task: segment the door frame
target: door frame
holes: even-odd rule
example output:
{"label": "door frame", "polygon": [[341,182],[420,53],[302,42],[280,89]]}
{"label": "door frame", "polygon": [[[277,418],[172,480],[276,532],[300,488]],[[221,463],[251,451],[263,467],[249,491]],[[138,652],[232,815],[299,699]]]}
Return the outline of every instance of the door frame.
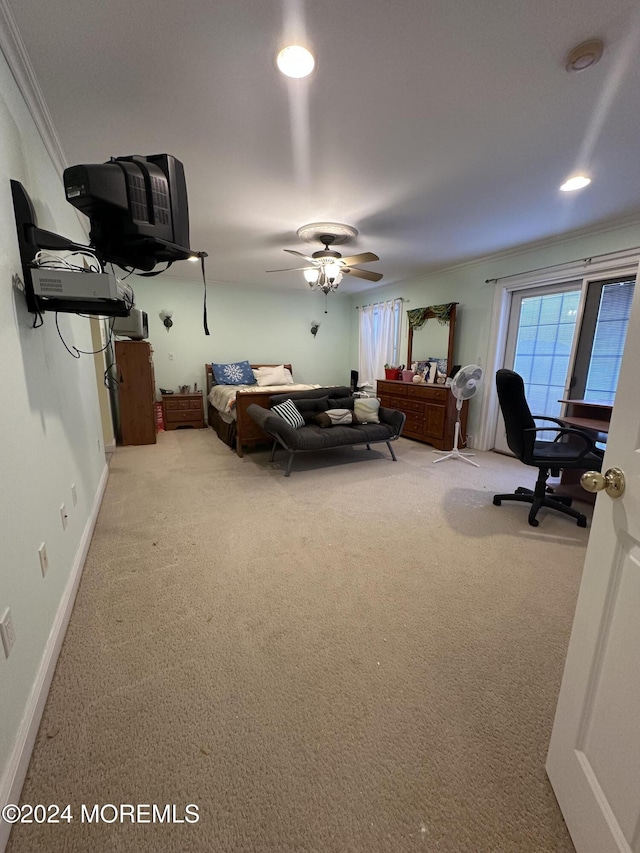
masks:
{"label": "door frame", "polygon": [[[477,450],[491,450],[493,446],[498,419],[499,405],[493,378],[497,369],[503,364],[505,352],[512,295],[515,291],[540,286],[548,286],[580,280],[584,287],[590,281],[602,278],[636,274],[640,260],[640,254],[637,248],[608,254],[595,260],[588,258],[578,261],[496,279],[494,292],[487,357],[485,368],[485,392],[482,398],[479,429],[474,445]],[[583,293],[578,321],[581,322],[584,299]]]}

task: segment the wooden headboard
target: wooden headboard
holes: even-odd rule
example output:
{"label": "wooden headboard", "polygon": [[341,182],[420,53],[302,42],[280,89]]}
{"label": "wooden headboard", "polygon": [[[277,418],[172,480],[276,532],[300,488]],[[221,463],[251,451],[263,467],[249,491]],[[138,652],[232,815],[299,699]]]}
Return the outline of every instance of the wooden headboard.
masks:
{"label": "wooden headboard", "polygon": [[[213,373],[212,364],[208,362],[205,366],[206,372],[206,393],[208,394],[213,386],[217,384]],[[278,367],[280,364],[251,364],[251,369],[256,369],[260,367]],[[292,374],[292,368],[290,364],[284,364],[284,367],[288,369]]]}

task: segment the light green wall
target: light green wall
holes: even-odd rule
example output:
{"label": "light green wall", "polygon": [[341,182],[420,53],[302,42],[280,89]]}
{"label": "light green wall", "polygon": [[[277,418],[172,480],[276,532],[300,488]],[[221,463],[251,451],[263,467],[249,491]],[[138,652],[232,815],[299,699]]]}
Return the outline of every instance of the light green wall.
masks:
{"label": "light green wall", "polygon": [[[10,606],[17,640],[8,660],[0,649],[0,793],[6,793],[11,758],[54,622],[105,467],[105,457],[96,444],[102,437],[93,357],[89,355],[76,360],[67,353],[57,335],[53,315],[45,314],[42,328],[32,329],[32,316],[27,312],[24,297],[11,283],[16,274],[22,278],[9,178],[20,180],[30,194],[40,226],[84,243],[85,237],[73,209],[66,202],[61,177],[56,172],[3,57],[0,52],[0,306],[0,385],[3,403],[0,425],[1,480],[0,499],[0,615]],[[91,351],[89,320],[60,314],[60,328],[69,345]],[[50,568],[45,579],[41,573],[37,548],[45,540]],[[64,501],[70,516],[66,532],[61,527],[60,506]],[[78,504],[73,506],[70,484],[77,485]]]}
{"label": "light green wall", "polygon": [[[486,280],[586,258],[596,255],[640,246],[640,222],[591,234],[567,239],[544,246],[513,253],[506,257],[483,260],[367,292],[351,299],[353,306],[401,297],[408,300],[404,307],[410,309],[448,302],[458,302],[454,361],[463,365],[473,363],[486,364],[491,331],[491,315],[496,284],[485,284]],[[470,402],[468,432],[473,435],[478,433],[482,393]],[[351,319],[351,361],[357,365],[358,347],[358,312],[354,310]],[[407,361],[407,325],[404,318],[400,361]]]}
{"label": "light green wall", "polygon": [[[205,363],[247,360],[253,363],[292,363],[294,380],[302,383],[349,384],[349,368],[357,366],[349,362],[352,306],[349,298],[338,293],[328,296],[326,315],[324,296],[314,292],[293,292],[253,289],[226,284],[208,283],[207,298],[209,338],[203,332],[203,284],[165,275],[154,278],[130,277],[137,307],[147,312],[149,319],[149,339],[153,347],[156,386],[176,390],[180,384],[205,387]],[[159,316],[162,309],[173,309],[173,327],[167,332]],[[320,327],[315,339],[310,331],[312,321],[320,322]]]}

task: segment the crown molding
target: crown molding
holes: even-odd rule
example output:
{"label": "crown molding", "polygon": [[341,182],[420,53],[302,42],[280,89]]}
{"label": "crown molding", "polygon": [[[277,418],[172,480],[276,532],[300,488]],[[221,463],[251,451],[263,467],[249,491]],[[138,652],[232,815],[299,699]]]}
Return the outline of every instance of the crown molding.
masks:
{"label": "crown molding", "polygon": [[7,0],[0,0],[0,46],[22,96],[50,157],[60,176],[68,164],[32,64],[16,22]]}
{"label": "crown molding", "polygon": [[508,249],[467,260],[434,270],[438,274],[487,263],[494,262],[519,256],[534,251],[568,243],[580,238],[594,236],[623,228],[636,225],[640,226],[640,214],[636,212],[618,218],[572,231],[515,246]]}

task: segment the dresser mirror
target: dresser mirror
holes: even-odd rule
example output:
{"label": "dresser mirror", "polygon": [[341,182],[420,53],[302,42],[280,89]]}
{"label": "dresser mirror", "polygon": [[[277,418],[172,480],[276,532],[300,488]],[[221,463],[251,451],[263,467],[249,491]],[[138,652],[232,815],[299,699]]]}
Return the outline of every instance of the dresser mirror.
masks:
{"label": "dresser mirror", "polygon": [[457,303],[452,303],[450,310],[448,323],[441,323],[436,314],[429,308],[418,309],[427,317],[424,324],[417,328],[408,327],[408,344],[407,367],[411,367],[414,362],[425,362],[432,359],[440,360],[440,371],[444,365],[442,361],[446,359],[446,376],[453,366],[453,354],[456,312]]}

